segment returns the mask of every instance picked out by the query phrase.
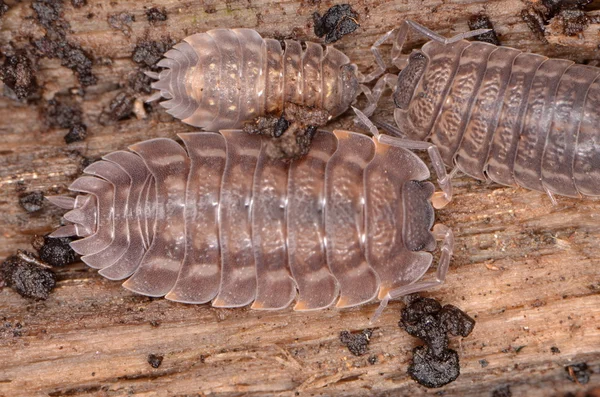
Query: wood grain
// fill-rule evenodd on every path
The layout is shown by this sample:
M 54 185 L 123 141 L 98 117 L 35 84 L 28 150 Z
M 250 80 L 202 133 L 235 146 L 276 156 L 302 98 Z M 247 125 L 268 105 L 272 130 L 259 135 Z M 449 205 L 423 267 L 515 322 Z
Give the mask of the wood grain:
M 412 348 L 421 343 L 397 328 L 401 303 L 393 303 L 376 325 L 368 356 L 354 357 L 338 340 L 339 331 L 365 329 L 376 304 L 343 311 L 333 310 L 305 313 L 215 309 L 205 305 L 195 306 L 136 296 L 80 264 L 60 270 L 58 287 L 45 302 L 29 302 L 5 287 L 0 293 L 0 396 L 127 395 L 157 396 L 186 395 L 280 395 L 284 396 L 343 395 L 430 395 L 438 392 L 421 387 L 406 375 Z M 545 195 L 521 189 L 487 185 L 461 176 L 455 183 L 455 201 L 437 213 L 437 220 L 453 228 L 457 236 L 457 247 L 446 284 L 424 295 L 458 306 L 478 321 L 470 337 L 453 339 L 451 346 L 459 352 L 462 373 L 458 380 L 441 389 L 445 396 L 490 395 L 497 388 L 509 384 L 514 396 L 548 396 L 583 391 L 600 383 L 600 201 L 561 198 L 555 207 Z M 39 213 L 27 214 L 18 204 L 19 192 L 40 190 L 47 194 L 62 193 L 80 171 L 82 158 L 95 158 L 149 137 L 171 137 L 193 129 L 177 122 L 157 108 L 144 119 L 129 119 L 104 127 L 97 118 L 138 68 L 130 57 L 140 38 L 179 40 L 192 33 L 219 27 L 253 27 L 265 36 L 317 40 L 312 33 L 311 13 L 328 9 L 333 2 L 265 1 L 126 1 L 98 0 L 78 9 L 65 2 L 64 19 L 70 23 L 69 39 L 97 58 L 110 58 L 113 62 L 97 62 L 92 69 L 99 82 L 74 99 L 81 105 L 90 136 L 85 141 L 66 145 L 63 139 L 66 130 L 48 129 L 42 117 L 45 100 L 80 86 L 72 71 L 53 59 L 40 59 L 36 76 L 44 99 L 27 104 L 0 96 L 0 259 L 22 249 L 29 249 L 32 236 L 49 232 L 59 224 L 61 212 L 47 203 Z M 403 19 L 411 18 L 447 36 L 467 30 L 468 17 L 483 11 L 491 18 L 503 44 L 530 51 L 582 61 L 597 57 L 598 25 L 590 25 L 580 38 L 559 38 L 550 45 L 537 40 L 519 16 L 526 3 L 516 0 L 480 1 L 350 1 L 360 16 L 361 29 L 335 43 L 366 73 L 373 64 L 368 46 Z M 0 19 L 0 45 L 24 46 L 45 32 L 35 21 L 30 1 L 8 1 L 11 10 Z M 585 361 L 594 373 L 586 386 L 568 381 L 564 366 Z M 108 16 L 127 11 L 135 16 L 129 37 L 109 26 Z M 166 8 L 168 22 L 150 26 L 143 7 Z M 328 128 L 352 128 L 352 115 L 348 113 Z M 160 368 L 154 369 L 146 362 L 149 353 L 165 356 Z M 390 118 L 390 102 L 378 109 L 378 117 Z M 370 354 L 378 358 L 374 365 L 367 362 Z M 424 42 L 413 37 L 410 47 Z M 383 46 L 385 56 L 391 47 Z

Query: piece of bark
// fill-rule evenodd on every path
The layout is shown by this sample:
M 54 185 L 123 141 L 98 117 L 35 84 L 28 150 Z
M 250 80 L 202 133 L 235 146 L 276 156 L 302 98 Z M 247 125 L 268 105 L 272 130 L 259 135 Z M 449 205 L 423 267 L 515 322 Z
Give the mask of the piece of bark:
M 376 304 L 340 311 L 335 309 L 310 313 L 251 311 L 247 309 L 216 309 L 206 305 L 187 305 L 137 296 L 80 264 L 57 270 L 58 285 L 45 302 L 29 302 L 6 287 L 0 294 L 0 396 L 37 395 L 139 394 L 156 395 L 210 394 L 239 395 L 430 395 L 407 375 L 411 352 L 418 342 L 397 327 L 401 303 L 392 303 L 375 326 L 367 356 L 354 357 L 339 341 L 339 331 L 367 329 Z M 514 395 L 544 396 L 584 390 L 565 376 L 565 365 L 585 362 L 592 371 L 589 386 L 600 383 L 600 282 L 599 277 L 600 201 L 559 198 L 555 207 L 544 194 L 477 182 L 465 177 L 456 178 L 454 202 L 436 213 L 436 220 L 454 229 L 457 243 L 446 284 L 426 294 L 445 304 L 453 304 L 475 318 L 478 325 L 468 338 L 455 338 L 449 345 L 460 354 L 461 376 L 443 389 L 448 395 L 487 395 L 508 384 Z M 26 104 L 7 97 L 0 97 L 0 259 L 30 247 L 31 237 L 48 233 L 58 226 L 63 211 L 50 205 L 31 215 L 18 204 L 23 191 L 41 191 L 46 195 L 61 194 L 86 164 L 109 152 L 148 138 L 171 137 L 195 130 L 172 119 L 156 106 L 147 109 L 147 119 L 130 118 L 104 127 L 97 120 L 140 67 L 130 57 L 139 40 L 178 41 L 191 34 L 219 27 L 245 27 L 257 29 L 263 36 L 318 40 L 313 34 L 311 13 L 326 10 L 330 5 L 288 1 L 171 2 L 164 0 L 129 2 L 99 0 L 75 9 L 65 0 L 63 13 L 70 26 L 66 40 L 79 46 L 94 59 L 93 72 L 99 82 L 80 91 L 77 76 L 55 59 L 40 58 L 36 78 L 43 100 Z M 542 43 L 529 29 L 519 14 L 525 6 L 521 0 L 447 2 L 414 1 L 349 2 L 360 16 L 361 28 L 336 43 L 366 75 L 373 66 L 370 44 L 404 18 L 415 20 L 446 36 L 468 31 L 468 18 L 482 11 L 489 16 L 504 46 L 582 61 L 597 57 L 597 25 L 585 29 L 582 38 L 550 37 L 548 41 L 569 43 L 567 47 Z M 77 97 L 88 132 L 87 140 L 66 145 L 63 138 L 68 129 L 49 129 L 42 116 L 43 103 L 58 94 Z M 18 49 L 45 35 L 45 30 L 36 23 L 30 1 L 14 2 L 0 21 L 0 46 L 5 53 L 7 43 Z M 127 11 L 135 16 L 128 36 L 108 25 L 108 16 Z M 168 22 L 150 25 L 145 11 L 152 7 L 166 10 Z M 353 129 L 351 111 L 327 127 Z M 161 366 L 155 370 L 147 362 L 149 353 L 165 355 Z M 380 117 L 391 117 L 390 100 L 375 112 Z M 406 49 L 422 44 L 424 38 L 411 36 Z M 388 62 L 390 45 L 383 45 L 382 52 Z M 148 94 L 138 92 L 136 101 Z

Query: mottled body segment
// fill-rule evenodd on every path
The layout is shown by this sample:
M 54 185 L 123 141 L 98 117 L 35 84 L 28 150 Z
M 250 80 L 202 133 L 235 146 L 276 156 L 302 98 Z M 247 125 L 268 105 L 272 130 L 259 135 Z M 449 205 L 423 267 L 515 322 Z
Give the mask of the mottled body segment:
M 481 180 L 489 179 L 504 185 L 517 185 L 530 189 L 572 197 L 589 196 L 600 196 L 600 111 L 598 100 L 600 96 L 600 68 L 575 64 L 567 60 L 554 59 L 509 48 L 463 40 L 468 34 L 446 39 L 413 22 L 406 21 L 400 29 L 394 49 L 399 55 L 409 27 L 433 39 L 407 57 L 408 63 L 398 76 L 394 98 L 397 107 L 394 116 L 398 129 L 390 126 L 389 130 L 410 139 L 429 140 L 437 146 L 445 164 Z M 403 56 L 397 55 L 395 62 Z
M 53 234 L 84 237 L 71 243 L 74 249 L 85 256 L 81 259 L 110 279 L 127 279 L 123 286 L 137 293 L 187 303 L 211 303 L 217 307 L 237 307 L 251 304 L 254 309 L 283 309 L 296 299 L 295 310 L 316 310 L 332 306 L 351 307 L 378 299 L 387 301 L 404 288 L 413 288 L 430 266 L 436 238 L 442 237 L 432 228 L 434 215 L 430 200 L 434 190 L 427 167 L 415 154 L 403 148 L 348 131 L 316 132 L 312 149 L 304 158 L 282 163 L 265 153 L 267 139 L 246 134 L 238 130 L 225 130 L 220 133 L 203 132 L 180 135 L 184 147 L 170 139 L 155 139 L 132 145 L 130 151 L 113 152 L 85 169 L 85 174 L 69 187 L 80 194 L 74 200 L 63 197 L 50 198 L 59 206 L 72 209 L 63 216 L 68 224 Z M 451 232 L 445 229 L 444 256 L 451 253 Z M 444 262 L 444 275 L 448 264 L 448 256 Z
M 256 31 L 249 29 L 215 29 L 187 37 L 168 52 L 158 65 L 166 68 L 158 74 L 148 74 L 159 80 L 151 84 L 158 92 L 150 100 L 162 97 L 169 100 L 160 103 L 168 113 L 188 124 L 210 131 L 240 127 L 259 116 L 280 115 L 285 104 L 290 102 L 298 105 L 323 109 L 334 117 L 346 111 L 359 92 L 359 86 L 356 68 L 344 54 L 332 47 L 309 42 L 303 43 L 287 39 L 282 43 L 273 39 L 263 39 Z

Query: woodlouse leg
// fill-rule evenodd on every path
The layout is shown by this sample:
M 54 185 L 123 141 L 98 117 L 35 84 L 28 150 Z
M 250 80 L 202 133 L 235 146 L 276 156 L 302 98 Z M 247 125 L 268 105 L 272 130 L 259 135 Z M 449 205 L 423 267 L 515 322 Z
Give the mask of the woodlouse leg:
M 431 289 L 440 285 L 444 282 L 452 255 L 454 246 L 454 235 L 451 229 L 442 224 L 436 224 L 433 228 L 433 234 L 436 240 L 442 240 L 441 253 L 434 281 L 424 281 L 400 287 L 389 291 L 387 295 L 381 301 L 379 306 L 370 321 L 373 324 L 381 314 L 391 299 L 392 300 L 397 299 L 403 296 Z
M 404 68 L 408 62 L 408 55 L 400 53 L 406 41 L 408 35 L 409 29 L 411 29 L 423 35 L 431 40 L 447 45 L 461 40 L 479 35 L 491 31 L 491 29 L 479 29 L 458 34 L 450 38 L 444 37 L 420 24 L 410 20 L 406 20 L 399 26 L 394 42 L 391 55 L 392 57 L 392 63 L 400 69 Z
M 376 61 L 376 66 L 374 70 L 366 76 L 359 74 L 358 78 L 360 83 L 364 83 L 369 82 L 377 78 L 383 74 L 387 68 L 379 50 L 379 46 L 387 40 L 394 32 L 394 30 L 391 30 L 379 38 L 371 47 L 371 51 Z
M 359 86 L 367 98 L 368 102 L 367 106 L 363 109 L 363 113 L 367 116 L 371 116 L 374 111 L 381 96 L 386 86 L 386 85 L 393 90 L 396 86 L 397 80 L 398 79 L 397 75 L 391 74 L 386 74 L 380 78 L 375 85 L 372 91 L 363 85 Z
M 457 168 L 448 174 L 437 146 L 429 142 L 416 141 L 387 135 L 380 134 L 376 126 L 369 119 L 366 115 L 356 108 L 352 107 L 357 116 L 358 120 L 369 129 L 369 130 L 378 141 L 385 144 L 411 150 L 427 150 L 438 179 L 438 184 L 443 192 L 435 192 L 432 198 L 432 204 L 437 209 L 443 208 L 452 200 L 452 186 L 451 179 L 457 171 Z

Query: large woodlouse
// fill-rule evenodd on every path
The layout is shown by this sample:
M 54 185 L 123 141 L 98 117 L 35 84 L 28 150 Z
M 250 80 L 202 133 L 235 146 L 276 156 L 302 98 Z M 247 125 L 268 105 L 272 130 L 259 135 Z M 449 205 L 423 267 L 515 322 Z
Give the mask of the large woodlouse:
M 151 85 L 158 90 L 148 101 L 156 100 L 162 97 L 170 100 L 160 103 L 170 114 L 186 123 L 210 131 L 232 128 L 241 128 L 243 123 L 264 115 L 280 115 L 286 102 L 323 109 L 335 117 L 347 110 L 360 91 L 359 82 L 372 80 L 383 72 L 378 69 L 368 76 L 363 77 L 345 54 L 330 46 L 324 47 L 317 43 L 286 40 L 282 44 L 276 39 L 264 39 L 253 29 L 215 29 L 188 37 L 168 51 L 158 65 L 165 68 L 161 73 L 147 72 L 149 76 L 158 80 Z
M 380 312 L 389 299 L 436 286 L 444 280 L 452 252 L 453 236 L 451 230 L 439 223 L 433 227 L 434 213 L 429 199 L 434 191 L 428 168 L 416 155 L 402 147 L 402 139 L 380 135 L 373 139 L 361 134 L 345 131 L 317 132 L 311 149 L 305 158 L 287 163 L 272 159 L 264 152 L 266 138 L 248 135 L 238 130 L 225 130 L 220 133 L 202 132 L 179 135 L 187 150 L 173 140 L 162 138 L 145 141 L 105 156 L 85 169 L 86 175 L 73 182 L 69 189 L 81 193 L 74 198 L 58 196 L 49 198 L 54 204 L 69 210 L 63 217 L 69 224 L 56 230 L 51 236 L 81 236 L 70 245 L 90 267 L 99 269 L 104 277 L 116 280 L 129 278 L 123 286 L 140 294 L 189 303 L 211 302 L 215 307 L 236 307 L 251 304 L 253 309 L 283 309 L 299 294 L 294 310 L 316 310 L 335 305 L 341 308 L 363 304 L 376 298 L 381 300 Z M 436 276 L 433 281 L 419 281 L 431 264 L 436 239 L 443 240 Z
M 392 50 L 393 63 L 402 69 L 398 76 L 387 74 L 378 81 L 373 91 L 374 99 L 364 113 L 370 117 L 385 86 L 389 85 L 394 91 L 395 112 L 394 117 L 397 127 L 380 123 L 383 128 L 399 136 L 417 140 L 429 140 L 438 147 L 444 163 L 453 168 L 452 175 L 458 170 L 481 180 L 490 180 L 508 186 L 518 185 L 530 189 L 545 192 L 553 199 L 553 194 L 575 197 L 600 195 L 600 68 L 575 64 L 570 60 L 552 59 L 506 47 L 499 47 L 486 43 L 462 40 L 479 32 L 469 32 L 447 39 L 411 21 L 405 21 L 398 30 Z M 415 51 L 408 57 L 400 53 L 410 27 L 431 39 L 419 51 Z

